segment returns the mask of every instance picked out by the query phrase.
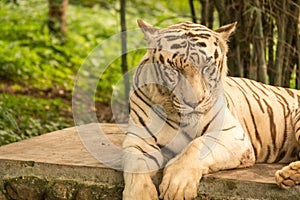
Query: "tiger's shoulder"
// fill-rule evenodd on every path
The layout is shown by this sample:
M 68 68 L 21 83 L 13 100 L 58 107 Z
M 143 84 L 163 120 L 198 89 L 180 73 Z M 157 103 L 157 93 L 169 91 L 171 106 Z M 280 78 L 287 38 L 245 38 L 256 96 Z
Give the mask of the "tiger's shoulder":
M 293 101 L 297 100 L 300 104 L 300 90 L 270 85 L 265 84 L 260 82 L 245 78 L 233 77 L 229 76 L 225 78 L 225 82 L 224 86 L 225 92 L 231 96 L 241 94 L 248 96 L 248 97 L 255 96 L 258 98 L 279 99 L 289 101 Z

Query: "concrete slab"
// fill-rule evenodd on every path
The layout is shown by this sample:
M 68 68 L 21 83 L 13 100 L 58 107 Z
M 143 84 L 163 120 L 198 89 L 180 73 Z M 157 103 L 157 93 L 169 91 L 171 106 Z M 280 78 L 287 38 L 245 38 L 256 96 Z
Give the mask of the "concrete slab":
M 121 128 L 126 129 L 125 125 L 121 125 L 117 126 L 113 124 L 90 124 L 77 127 L 68 128 L 39 136 L 28 139 L 20 142 L 14 143 L 0 147 L 0 159 L 3 160 L 32 161 L 42 163 L 77 166 L 96 167 L 106 167 L 91 155 L 88 150 L 83 144 L 82 136 L 89 134 L 87 137 L 92 141 L 97 141 L 98 132 L 102 129 L 110 140 L 111 141 L 118 146 L 120 146 L 124 137 L 124 134 Z
M 36 188 L 35 200 L 39 194 L 41 199 L 120 199 L 123 186 L 122 172 L 117 170 L 120 168 L 120 148 L 124 135 L 123 130 L 126 130 L 126 125 L 104 124 L 89 124 L 81 126 L 70 128 L 46 134 L 19 142 L 0 147 L 0 191 L 0 199 L 9 199 L 16 196 L 22 199 L 30 199 L 32 193 L 32 188 Z M 279 189 L 275 183 L 274 176 L 275 171 L 281 168 L 283 165 L 276 165 L 258 164 L 253 167 L 245 169 L 226 170 L 205 176 L 201 182 L 199 189 L 199 199 L 300 199 L 300 187 L 295 187 L 288 191 Z M 108 166 L 101 162 L 104 158 L 107 162 Z M 18 194 L 29 194 L 26 196 L 17 196 Z M 62 194 L 57 191 L 66 191 Z M 31 192 L 24 193 L 24 190 Z M 38 183 L 43 185 L 38 187 Z M 60 198 L 60 194 L 65 198 Z M 158 174 L 157 181 L 160 178 Z

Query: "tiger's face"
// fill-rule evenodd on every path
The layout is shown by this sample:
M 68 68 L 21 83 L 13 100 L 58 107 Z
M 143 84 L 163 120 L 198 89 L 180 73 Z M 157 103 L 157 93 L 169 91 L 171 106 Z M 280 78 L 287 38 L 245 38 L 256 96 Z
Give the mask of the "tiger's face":
M 141 72 L 138 79 L 149 79 L 152 75 L 152 80 L 156 80 L 155 85 L 149 86 L 149 96 L 154 103 L 161 104 L 168 110 L 179 112 L 183 115 L 197 115 L 207 112 L 212 106 L 222 91 L 222 81 L 227 72 L 226 60 L 227 46 L 226 42 L 229 36 L 234 30 L 236 23 L 222 27 L 215 31 L 213 31 L 204 26 L 188 22 L 179 23 L 162 29 L 158 29 L 138 19 L 138 23 L 144 34 L 148 42 L 149 48 L 141 63 L 148 63 Z

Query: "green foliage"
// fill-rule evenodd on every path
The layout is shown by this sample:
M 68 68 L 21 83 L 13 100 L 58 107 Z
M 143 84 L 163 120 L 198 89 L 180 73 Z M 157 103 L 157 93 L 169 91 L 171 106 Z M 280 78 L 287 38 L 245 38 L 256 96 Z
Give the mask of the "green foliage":
M 72 118 L 70 117 L 70 113 L 69 106 L 62 102 L 60 99 L 48 100 L 37 98 L 33 98 L 29 96 L 18 95 L 4 94 L 0 94 L 0 146 L 8 143 L 17 141 L 39 135 L 44 133 L 49 132 L 68 127 L 72 124 Z
M 55 39 L 50 37 L 46 28 L 46 5 L 41 4 L 39 3 L 34 6 L 35 12 L 27 5 L 18 6 L 13 4 L 4 4 L 0 2 L 2 8 L 0 12 L 0 26 L 2 29 L 0 32 L 0 77 L 7 80 L 29 84 L 42 89 L 51 87 L 53 83 L 61 86 L 67 89 L 71 89 L 71 82 L 65 82 L 65 80 L 71 80 L 73 74 L 72 70 L 76 64 L 69 59 L 72 52 L 70 48 L 63 48 Z
M 50 36 L 47 27 L 47 3 L 39 0 L 31 0 L 27 1 L 22 1 L 20 6 L 10 3 L 0 2 L 0 25 L 1 29 L 0 34 L 0 78 L 2 79 L 16 82 L 42 89 L 50 88 L 54 85 L 67 90 L 71 91 L 74 85 L 73 81 L 77 71 L 85 60 L 89 53 L 103 41 L 113 35 L 119 32 L 119 23 L 118 2 L 111 2 L 109 5 L 106 1 L 82 1 L 83 5 L 90 5 L 94 2 L 94 6 L 86 7 L 76 4 L 78 1 L 71 1 L 67 11 L 67 19 L 68 31 L 66 42 L 62 45 L 60 41 Z M 128 29 L 137 29 L 136 18 L 142 17 L 154 24 L 161 24 L 166 20 L 178 21 L 173 12 L 165 8 L 168 3 L 163 1 L 158 3 L 144 2 L 138 3 L 143 4 L 132 10 L 131 5 L 139 2 L 128 2 L 127 11 L 128 25 Z M 107 73 L 102 77 L 107 81 L 102 81 L 98 84 L 101 91 L 101 97 L 98 97 L 99 100 L 109 102 L 111 94 L 112 86 L 121 76 L 120 61 L 115 61 L 111 66 Z M 105 49 L 105 53 L 114 52 L 114 48 L 108 47 Z M 182 7 L 182 13 L 189 11 L 187 6 L 183 6 L 178 2 Z M 153 15 L 160 16 L 157 18 L 149 17 Z M 143 12 L 146 7 L 149 12 Z M 183 16 L 187 20 L 187 15 Z
M 120 32 L 119 19 L 119 1 L 110 0 L 106 1 L 102 0 L 70 0 L 67 12 L 67 36 L 63 43 L 50 35 L 47 26 L 47 16 L 48 8 L 47 1 L 39 0 L 18 1 L 18 6 L 10 1 L 0 1 L 0 81 L 2 90 L 7 83 L 13 83 L 12 93 L 19 93 L 29 88 L 42 93 L 46 96 L 44 91 L 55 88 L 61 89 L 69 94 L 72 92 L 76 75 L 78 71 L 92 50 L 98 47 L 103 41 Z M 68 105 L 59 100 L 36 98 L 32 96 L 5 94 L 0 94 L 0 146 L 6 144 L 73 125 L 71 115 L 71 99 L 67 99 Z M 136 18 L 142 18 L 157 26 L 165 26 L 183 20 L 189 20 L 188 13 L 189 13 L 188 4 L 181 1 L 173 1 L 171 5 L 168 1 L 127 1 L 127 29 L 137 29 Z M 86 79 L 95 79 L 99 81 L 96 93 L 95 100 L 109 104 L 113 93 L 119 93 L 116 98 L 124 95 L 122 81 L 121 60 L 117 57 L 109 66 L 100 79 L 92 70 L 81 71 Z M 145 50 L 138 51 L 129 53 L 128 58 L 129 71 L 137 65 Z M 116 49 L 120 48 L 120 42 L 116 42 L 101 49 L 107 55 L 116 53 Z M 99 66 L 98 60 L 92 61 L 91 66 Z M 135 37 L 130 36 L 129 40 L 136 40 Z M 137 39 L 136 43 L 142 42 Z

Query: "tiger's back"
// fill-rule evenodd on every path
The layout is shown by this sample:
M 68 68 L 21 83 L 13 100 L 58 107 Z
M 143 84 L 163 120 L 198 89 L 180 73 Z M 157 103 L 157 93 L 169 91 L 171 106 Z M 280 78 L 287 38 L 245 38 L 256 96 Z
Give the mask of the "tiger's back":
M 300 91 L 291 89 L 266 85 L 249 79 L 228 77 L 225 83 L 225 94 L 228 107 L 232 113 L 241 124 L 244 130 L 249 136 L 253 146 L 256 159 L 256 162 L 271 163 L 288 163 L 297 160 L 300 149 L 300 146 L 298 142 L 300 134 L 300 113 L 299 109 L 300 101 Z

